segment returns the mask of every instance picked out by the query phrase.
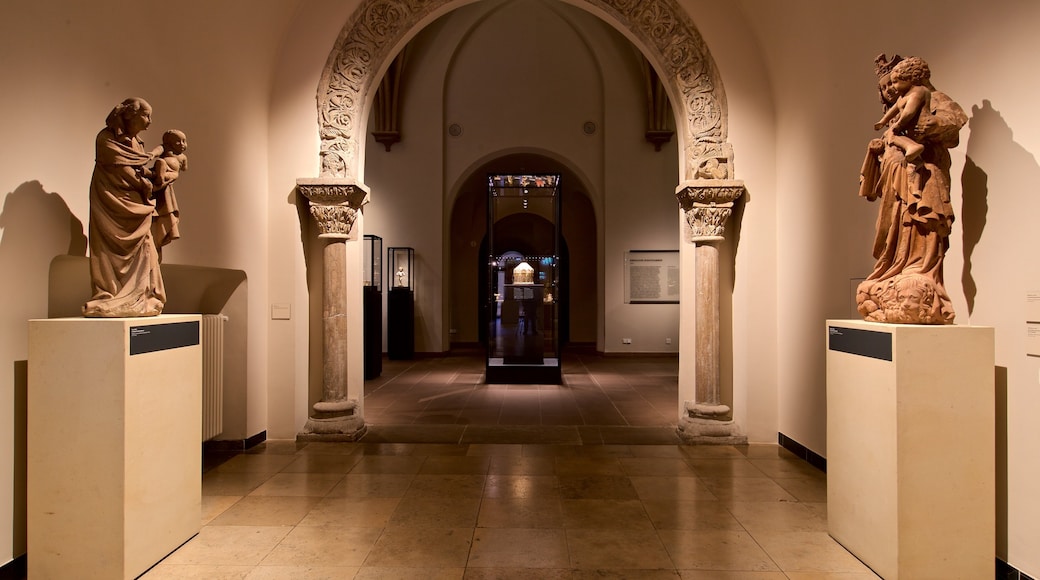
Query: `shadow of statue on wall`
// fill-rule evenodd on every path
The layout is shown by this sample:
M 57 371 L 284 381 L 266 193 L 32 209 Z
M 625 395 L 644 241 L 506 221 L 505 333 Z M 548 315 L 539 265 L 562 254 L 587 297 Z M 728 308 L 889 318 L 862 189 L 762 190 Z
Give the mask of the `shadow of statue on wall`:
M 28 181 L 6 195 L 0 215 L 0 291 L 6 316 L 0 328 L 0 336 L 12 336 L 16 333 L 25 334 L 24 323 L 29 318 L 47 316 L 48 273 L 51 261 L 57 255 L 86 255 L 87 240 L 82 222 L 74 215 L 60 194 L 47 192 L 39 181 Z M 18 350 L 23 352 L 26 348 L 24 344 Z
M 1035 157 L 1013 139 L 1012 129 L 989 100 L 983 100 L 981 106 L 973 104 L 969 123 L 970 135 L 967 142 L 965 166 L 961 177 L 962 193 L 961 221 L 963 234 L 963 267 L 961 279 L 970 314 L 974 311 L 979 292 L 973 269 L 973 260 L 977 249 L 983 242 L 987 224 L 998 226 L 998 234 L 1010 262 L 1025 266 L 1018 253 L 1035 246 L 1033 221 L 1040 208 L 1040 199 L 1036 199 L 1036 185 L 1040 180 L 1040 168 Z M 998 303 L 1017 298 L 1013 296 L 995 297 Z M 991 191 L 999 197 L 990 199 Z
M 26 414 L 28 331 L 27 321 L 32 318 L 46 318 L 48 311 L 48 274 L 51 261 L 57 255 L 68 254 L 82 256 L 86 254 L 87 240 L 82 223 L 71 211 L 60 195 L 46 192 L 39 181 L 27 181 L 5 196 L 0 213 L 0 340 L 0 394 L 13 393 L 14 415 L 13 419 L 14 439 L 14 506 L 13 555 L 18 556 L 25 553 L 26 449 Z

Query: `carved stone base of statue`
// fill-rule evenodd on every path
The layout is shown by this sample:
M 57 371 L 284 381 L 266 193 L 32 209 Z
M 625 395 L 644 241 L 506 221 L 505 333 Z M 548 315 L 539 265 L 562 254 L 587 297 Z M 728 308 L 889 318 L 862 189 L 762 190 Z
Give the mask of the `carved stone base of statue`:
M 739 427 L 732 419 L 724 419 L 730 412 L 729 406 L 723 405 L 698 404 L 688 401 L 684 404 L 685 412 L 681 418 L 677 427 L 677 434 L 684 443 L 695 444 L 711 444 L 724 445 L 747 444 L 747 439 L 746 435 L 741 434 Z
M 858 285 L 856 298 L 858 311 L 867 321 L 903 324 L 952 324 L 954 315 L 948 296 L 943 286 L 931 278 L 920 274 L 897 274 L 885 280 L 866 280 Z
M 357 413 L 357 400 L 332 401 L 323 401 L 316 403 L 313 408 L 313 414 L 308 420 L 303 431 L 297 435 L 297 441 L 306 442 L 332 442 L 357 441 L 366 433 L 367 427 L 362 416 Z

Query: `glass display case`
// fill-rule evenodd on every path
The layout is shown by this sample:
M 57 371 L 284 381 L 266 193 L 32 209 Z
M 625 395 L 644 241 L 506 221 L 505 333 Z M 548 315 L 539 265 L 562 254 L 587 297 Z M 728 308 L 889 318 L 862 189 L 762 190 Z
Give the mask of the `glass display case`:
M 485 380 L 489 383 L 559 383 L 561 379 L 560 350 L 558 319 L 560 235 L 560 177 L 554 174 L 497 174 L 488 176 L 488 285 L 486 299 L 489 325 Z
M 414 249 L 409 247 L 388 247 L 387 262 L 388 279 L 390 284 L 387 299 L 387 357 L 392 360 L 405 360 L 414 358 Z
M 366 380 L 376 378 L 381 374 L 382 364 L 382 254 L 382 238 L 374 235 L 364 235 L 363 242 L 363 267 L 364 333 L 364 376 Z
M 409 290 L 414 290 L 413 275 L 413 267 L 414 249 L 409 247 L 390 247 L 388 250 L 388 280 L 391 280 L 391 291 L 400 288 L 405 288 Z

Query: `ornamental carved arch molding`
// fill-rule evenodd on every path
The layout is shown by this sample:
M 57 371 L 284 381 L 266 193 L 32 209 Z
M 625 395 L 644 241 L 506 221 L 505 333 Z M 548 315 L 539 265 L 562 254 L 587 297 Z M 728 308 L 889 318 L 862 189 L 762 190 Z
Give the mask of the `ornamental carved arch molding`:
M 732 179 L 732 148 L 727 142 L 727 117 L 725 96 L 715 64 L 703 40 L 686 13 L 672 0 L 564 0 L 595 15 L 620 31 L 634 43 L 658 71 L 676 110 L 681 150 L 680 167 L 682 181 Z M 360 160 L 360 149 L 365 142 L 362 130 L 367 113 L 366 107 L 394 50 L 432 19 L 468 2 L 464 0 L 364 0 L 341 31 L 323 70 L 317 94 L 320 137 L 320 171 L 323 178 L 357 179 Z

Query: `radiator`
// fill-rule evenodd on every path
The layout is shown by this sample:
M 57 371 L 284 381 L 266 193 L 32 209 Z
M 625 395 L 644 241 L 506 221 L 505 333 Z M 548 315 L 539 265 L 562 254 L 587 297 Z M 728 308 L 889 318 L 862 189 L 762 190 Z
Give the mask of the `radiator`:
M 224 329 L 227 317 L 223 315 L 212 315 L 208 314 L 202 316 L 202 350 L 203 354 L 202 367 L 203 374 L 202 395 L 203 406 L 202 411 L 202 440 L 207 441 L 222 433 L 223 405 Z

